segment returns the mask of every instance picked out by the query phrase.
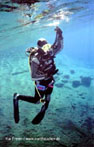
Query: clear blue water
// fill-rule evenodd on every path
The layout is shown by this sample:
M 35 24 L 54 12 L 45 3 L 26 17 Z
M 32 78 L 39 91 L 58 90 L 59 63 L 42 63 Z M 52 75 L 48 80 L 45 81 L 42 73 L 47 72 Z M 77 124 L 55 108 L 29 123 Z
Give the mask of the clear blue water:
M 23 5 L 7 3 L 0 1 L 1 4 L 6 4 L 12 6 L 17 6 L 16 10 L 11 11 L 11 9 L 4 6 L 2 8 L 0 5 L 0 102 L 1 100 L 0 109 L 0 127 L 0 140 L 1 146 L 5 145 L 6 146 L 33 146 L 37 147 L 39 142 L 41 147 L 44 146 L 50 147 L 51 142 L 39 141 L 40 142 L 33 141 L 33 142 L 24 140 L 16 141 L 15 139 L 11 141 L 6 140 L 5 137 L 44 137 L 60 137 L 60 140 L 56 142 L 54 140 L 51 146 L 57 146 L 62 144 L 68 146 L 75 144 L 79 144 L 87 138 L 91 138 L 94 134 L 94 120 L 93 116 L 94 112 L 94 103 L 93 99 L 94 91 L 94 52 L 93 48 L 94 40 L 94 4 L 93 0 L 81 0 L 77 1 L 73 0 L 58 0 L 60 1 L 52 0 L 54 1 L 48 0 L 50 1 L 36 3 L 30 6 Z M 57 25 L 63 30 L 64 42 L 64 48 L 57 56 L 55 60 L 57 66 L 59 70 L 59 74 L 55 76 L 56 82 L 52 97 L 51 103 L 44 119 L 41 124 L 37 126 L 32 126 L 31 121 L 35 114 L 40 110 L 40 106 L 35 106 L 32 104 L 21 102 L 20 107 L 21 122 L 17 125 L 15 124 L 13 118 L 13 109 L 12 98 L 14 91 L 23 94 L 30 95 L 34 95 L 34 86 L 31 80 L 30 75 L 28 68 L 28 60 L 25 54 L 25 49 L 32 46 L 36 46 L 37 40 L 42 37 L 47 39 L 49 43 L 53 43 L 55 39 L 55 32 L 54 30 Z M 75 81 L 81 82 L 82 78 L 85 80 L 79 87 Z M 90 143 L 93 143 L 92 138 Z M 66 81 L 64 84 L 64 79 Z

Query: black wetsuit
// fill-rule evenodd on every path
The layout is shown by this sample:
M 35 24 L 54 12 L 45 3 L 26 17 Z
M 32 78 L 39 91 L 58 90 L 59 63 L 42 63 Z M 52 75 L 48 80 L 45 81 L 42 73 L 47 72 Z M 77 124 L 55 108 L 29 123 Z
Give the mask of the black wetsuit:
M 51 78 L 50 78 L 47 80 L 42 80 L 38 83 L 41 85 L 45 86 L 47 88 L 44 90 L 39 90 L 38 88 L 38 92 L 35 87 L 35 93 L 34 97 L 31 96 L 19 95 L 18 100 L 28 101 L 27 102 L 38 104 L 37 103 L 41 101 L 39 100 L 45 96 L 45 102 L 41 109 L 41 111 L 45 110 L 44 111 L 48 108 L 48 105 L 50 100 L 50 96 L 53 90 L 54 82 L 54 80 L 52 76 Z

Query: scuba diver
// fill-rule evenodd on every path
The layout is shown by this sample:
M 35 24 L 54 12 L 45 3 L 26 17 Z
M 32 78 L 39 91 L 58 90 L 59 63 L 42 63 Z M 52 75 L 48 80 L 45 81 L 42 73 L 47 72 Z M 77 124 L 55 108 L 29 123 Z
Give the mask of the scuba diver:
M 48 44 L 48 42 L 44 39 L 43 38 L 39 39 L 37 43 L 37 48 L 31 47 L 27 49 L 26 48 L 26 53 L 29 57 L 29 63 L 30 67 L 31 77 L 34 82 L 35 88 L 35 93 L 34 97 L 30 96 L 21 95 L 16 93 L 14 93 L 13 99 L 14 113 L 14 117 L 15 123 L 18 123 L 19 121 L 19 105 L 18 101 L 20 100 L 36 104 L 41 103 L 39 102 L 43 103 L 43 104 L 40 111 L 35 117 L 32 121 L 32 124 L 39 124 L 42 120 L 44 117 L 46 111 L 48 107 L 50 100 L 53 89 L 54 84 L 55 80 L 54 81 L 54 76 L 58 71 L 58 69 L 56 69 L 56 66 L 54 62 L 55 55 L 62 49 L 63 49 L 63 39 L 62 30 L 58 27 L 55 28 L 56 34 L 56 38 L 54 43 L 53 44 L 53 45 Z

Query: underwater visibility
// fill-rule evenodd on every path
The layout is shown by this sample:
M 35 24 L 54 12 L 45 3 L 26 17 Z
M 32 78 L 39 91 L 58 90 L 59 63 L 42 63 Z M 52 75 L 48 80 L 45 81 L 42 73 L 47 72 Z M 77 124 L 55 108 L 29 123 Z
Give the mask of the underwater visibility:
M 94 48 L 93 50 L 94 42 L 94 4 L 93 0 L 46 0 L 0 0 L 0 147 L 17 147 L 26 147 L 24 146 L 33 147 L 80 147 L 94 147 Z M 56 55 L 55 53 L 45 56 L 43 61 L 43 65 L 39 64 L 41 69 L 42 67 L 45 72 L 45 76 L 47 74 L 44 66 L 45 66 L 44 62 L 47 56 L 47 61 L 51 55 L 51 59 L 50 61 L 53 68 L 52 72 L 54 78 L 49 80 L 48 84 L 50 88 L 52 88 L 49 106 L 47 103 L 47 108 L 46 113 L 43 112 L 45 108 L 42 106 L 46 104 L 44 99 L 41 99 L 41 103 L 37 104 L 30 103 L 23 101 L 19 101 L 19 108 L 16 112 L 13 106 L 17 105 L 17 101 L 12 98 L 18 95 L 15 93 L 26 96 L 26 101 L 29 101 L 28 96 L 34 96 L 35 92 L 38 92 L 37 98 L 39 97 L 38 88 L 45 90 L 45 86 L 42 86 L 43 83 L 36 83 L 32 80 L 31 75 L 29 64 L 31 65 L 30 57 L 28 62 L 28 56 L 26 52 L 30 53 L 28 49 L 33 49 L 37 48 L 37 45 L 41 46 L 39 40 L 41 38 L 46 40 L 42 40 L 44 44 L 43 45 L 47 44 L 50 48 L 57 49 L 59 46 L 59 51 Z M 48 52 L 46 47 L 44 49 L 44 53 Z M 44 115 L 41 115 L 40 111 L 41 109 Z M 61 50 L 62 45 L 60 41 L 63 41 L 63 46 Z M 47 102 L 50 97 L 46 97 Z M 45 55 L 42 51 L 41 54 Z M 44 94 L 47 96 L 49 93 Z M 58 40 L 55 44 L 53 43 Z M 19 112 L 19 117 L 18 114 L 18 110 Z M 19 99 L 21 100 L 21 96 Z M 16 116 L 15 118 L 14 113 Z

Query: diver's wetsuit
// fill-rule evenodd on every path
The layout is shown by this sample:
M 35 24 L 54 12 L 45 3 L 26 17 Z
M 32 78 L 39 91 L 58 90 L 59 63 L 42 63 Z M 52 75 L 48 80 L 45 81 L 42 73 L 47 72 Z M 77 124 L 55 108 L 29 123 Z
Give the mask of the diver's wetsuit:
M 39 113 L 43 113 L 41 112 L 45 113 L 45 112 L 48 107 L 50 101 L 50 97 L 53 90 L 54 82 L 54 80 L 53 75 L 47 77 L 47 74 L 45 78 L 45 74 L 43 75 L 38 73 L 38 67 L 40 63 L 39 62 L 35 56 L 32 60 L 31 65 L 32 72 L 31 75 L 32 79 L 35 81 L 36 87 L 39 83 L 39 87 L 40 85 L 45 86 L 45 89 L 44 90 L 40 88 L 37 90 L 35 87 L 35 95 L 34 97 L 30 96 L 20 95 L 18 96 L 18 100 L 28 101 L 27 102 L 38 104 L 37 103 L 41 101 L 39 100 L 45 96 L 45 102 L 42 107 Z M 60 49 L 64 48 L 63 47 L 62 44 L 63 46 L 63 40 L 62 31 L 59 29 L 60 30 L 56 31 L 56 38 L 54 44 L 51 46 L 52 50 L 52 55 L 56 55 L 57 52 L 61 50 Z
M 48 80 L 42 80 L 41 79 L 40 84 L 45 86 L 47 88 L 43 91 L 44 90 L 39 90 L 38 88 L 38 92 L 35 87 L 35 96 L 34 97 L 30 96 L 20 95 L 18 96 L 18 100 L 21 100 L 26 101 L 31 103 L 35 103 L 36 104 L 40 102 L 40 99 L 44 97 L 45 95 L 45 102 L 47 102 L 43 105 L 45 105 L 45 111 L 47 109 L 49 101 L 50 101 L 50 96 L 53 90 L 53 88 L 54 80 L 53 77 L 49 78 Z M 51 86 L 50 84 L 51 82 Z M 37 82 L 36 83 L 37 85 Z

